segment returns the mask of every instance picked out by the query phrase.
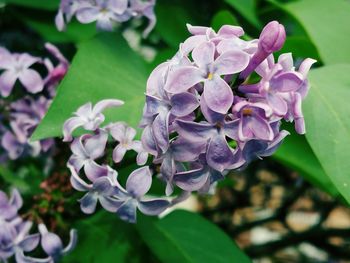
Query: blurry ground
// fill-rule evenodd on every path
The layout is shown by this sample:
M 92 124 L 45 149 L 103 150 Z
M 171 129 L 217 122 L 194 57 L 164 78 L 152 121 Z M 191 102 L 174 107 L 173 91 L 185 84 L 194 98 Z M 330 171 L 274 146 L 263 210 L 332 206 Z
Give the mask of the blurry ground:
M 296 172 L 290 170 L 270 159 L 255 162 L 245 171 L 228 175 L 229 180 L 225 180 L 225 185 L 221 185 L 214 196 L 202 197 L 190 200 L 190 206 L 195 207 L 207 218 L 215 223 L 233 238 L 237 243 L 254 261 L 259 263 L 282 262 L 350 262 L 350 209 L 340 203 L 302 179 Z

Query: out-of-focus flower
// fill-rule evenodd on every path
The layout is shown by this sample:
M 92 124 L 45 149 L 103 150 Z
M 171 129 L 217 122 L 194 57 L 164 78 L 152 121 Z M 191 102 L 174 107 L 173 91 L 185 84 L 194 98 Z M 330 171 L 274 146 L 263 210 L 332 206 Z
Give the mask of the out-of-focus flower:
M 145 17 L 149 20 L 149 24 L 142 34 L 145 38 L 154 27 L 156 22 L 154 11 L 155 0 L 96 0 L 92 1 L 88 0 L 61 0 L 61 4 L 55 19 L 56 26 L 60 32 L 66 29 L 66 23 L 70 22 L 73 17 L 76 16 L 77 20 L 83 24 L 95 22 L 99 30 L 112 31 L 117 24 L 120 23 L 125 22 L 135 17 Z
M 64 141 L 72 141 L 72 133 L 76 128 L 82 127 L 87 130 L 93 131 L 97 129 L 99 125 L 103 123 L 105 119 L 105 117 L 102 113 L 103 110 L 109 107 L 117 107 L 123 105 L 124 103 L 123 101 L 114 99 L 108 99 L 98 102 L 93 108 L 91 102 L 89 102 L 80 107 L 74 114 L 75 116 L 70 118 L 64 123 L 63 132 L 64 137 Z
M 1 96 L 6 97 L 10 95 L 15 84 L 18 79 L 23 86 L 28 92 L 33 93 L 37 93 L 43 90 L 44 86 L 44 82 L 39 73 L 30 67 L 36 63 L 41 62 L 41 59 L 37 57 L 34 57 L 26 53 L 20 54 L 16 53 L 12 54 L 8 53 L 3 55 L 0 61 L 0 70 L 4 70 L 3 71 L 0 77 L 0 92 Z

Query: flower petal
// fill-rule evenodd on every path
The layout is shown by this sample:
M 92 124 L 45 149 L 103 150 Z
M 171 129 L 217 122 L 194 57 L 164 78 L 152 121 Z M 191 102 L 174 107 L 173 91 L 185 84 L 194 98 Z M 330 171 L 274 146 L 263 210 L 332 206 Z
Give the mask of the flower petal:
M 198 99 L 197 99 L 195 95 L 187 92 L 183 93 L 180 93 L 176 94 L 171 97 L 171 106 L 172 104 L 171 113 L 174 115 L 178 117 L 182 117 L 188 115 L 194 111 L 199 105 Z
M 215 73 L 219 75 L 225 75 L 234 74 L 240 72 L 247 67 L 250 57 L 247 53 L 239 50 L 232 50 L 223 53 L 215 60 L 214 64 L 215 70 L 216 68 Z
M 203 187 L 203 186 L 206 182 L 208 178 L 209 174 L 208 170 L 200 168 L 201 169 L 192 170 L 184 172 L 176 173 L 174 177 L 174 181 L 177 186 L 182 189 L 186 191 L 196 191 Z
M 175 70 L 170 73 L 169 74 L 166 84 L 164 88 L 167 91 L 171 93 L 180 93 L 185 92 L 196 84 L 204 80 L 203 73 L 199 68 L 192 66 L 184 66 Z
M 105 99 L 100 101 L 93 107 L 92 114 L 95 116 L 102 112 L 103 111 L 107 108 L 112 107 L 118 107 L 123 105 L 124 103 L 124 101 L 116 99 Z
M 17 75 L 12 71 L 4 71 L 0 77 L 0 90 L 1 96 L 6 97 L 7 97 L 10 95 L 13 88 L 17 79 Z
M 151 186 L 152 182 L 152 176 L 148 166 L 145 166 L 133 171 L 129 176 L 126 183 L 126 189 L 129 194 L 136 198 L 138 198 L 146 194 L 149 190 Z
M 164 199 L 155 199 L 151 200 L 143 200 L 138 203 L 138 207 L 140 211 L 144 214 L 153 216 L 154 215 L 158 215 L 164 211 L 170 206 L 170 202 L 168 200 Z
M 208 65 L 214 62 L 215 46 L 212 42 L 205 42 L 194 48 L 194 49 L 192 53 L 192 57 L 197 66 L 201 68 L 205 68 Z
M 234 158 L 233 153 L 226 140 L 225 141 L 225 137 L 219 134 L 211 139 L 207 150 L 206 159 L 209 166 L 216 170 L 221 172 L 225 169 L 232 165 Z
M 91 159 L 95 160 L 103 155 L 105 150 L 108 138 L 108 133 L 102 130 L 99 130 L 99 133 L 89 138 L 85 141 L 85 147 L 86 151 Z
M 217 132 L 214 126 L 208 123 L 199 123 L 191 122 L 180 120 L 176 120 L 175 122 L 177 127 L 176 129 L 178 133 L 186 139 L 190 141 L 192 141 L 190 140 L 202 142 L 200 141 L 206 141 L 213 136 L 214 136 L 218 133 Z
M 28 91 L 32 93 L 37 93 L 43 90 L 44 86 L 44 82 L 39 73 L 32 69 L 28 69 L 24 70 L 20 73 L 19 78 L 20 81 L 26 89 Z
M 70 118 L 66 121 L 65 122 L 63 126 L 63 134 L 64 136 L 63 141 L 66 142 L 70 141 L 73 139 L 72 136 L 73 131 L 79 127 L 84 125 L 85 123 L 85 122 L 82 118 L 78 117 L 73 117 L 71 118 Z
M 122 205 L 117 211 L 117 214 L 120 218 L 121 219 L 130 223 L 135 223 L 136 221 L 136 217 L 137 201 L 134 199 L 130 199 Z
M 211 80 L 207 80 L 204 85 L 204 97 L 207 104 L 210 109 L 214 111 L 222 114 L 226 114 L 231 107 L 232 107 L 233 99 L 234 98 L 233 93 L 230 87 L 221 77 L 217 76 L 216 76 Z
M 97 204 L 97 195 L 92 194 L 92 193 L 89 192 L 83 196 L 84 197 L 79 200 L 80 204 L 80 207 L 83 213 L 84 212 L 86 214 L 91 214 L 95 212 Z
M 171 115 L 167 112 L 162 112 L 158 114 L 158 115 L 154 120 L 153 124 L 152 125 L 152 129 L 154 136 L 155 141 L 158 147 L 164 152 L 166 151 L 169 145 L 169 115 Z

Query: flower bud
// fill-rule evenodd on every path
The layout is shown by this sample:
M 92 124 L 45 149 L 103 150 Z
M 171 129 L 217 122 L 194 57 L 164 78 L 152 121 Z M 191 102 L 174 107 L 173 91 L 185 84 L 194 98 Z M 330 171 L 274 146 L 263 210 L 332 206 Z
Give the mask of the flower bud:
M 269 55 L 273 52 L 279 51 L 282 47 L 286 39 L 286 33 L 283 25 L 279 23 L 276 21 L 272 21 L 266 25 L 260 35 L 258 44 L 258 48 L 263 50 L 263 51 Z

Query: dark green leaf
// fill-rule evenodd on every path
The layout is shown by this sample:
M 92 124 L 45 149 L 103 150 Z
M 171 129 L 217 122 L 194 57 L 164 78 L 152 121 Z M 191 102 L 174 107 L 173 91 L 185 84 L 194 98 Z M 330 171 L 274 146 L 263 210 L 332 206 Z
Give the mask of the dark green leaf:
M 225 0 L 228 4 L 232 6 L 246 19 L 253 25 L 258 28 L 262 27 L 261 26 L 261 24 L 257 17 L 256 12 L 256 1 L 254 0 Z
M 284 164 L 298 171 L 300 174 L 302 176 L 309 181 L 319 187 L 324 191 L 335 197 L 339 194 L 332 182 L 326 174 L 318 160 L 312 151 L 306 140 L 304 136 L 298 135 L 292 132 L 291 135 L 287 136 L 278 151 L 272 156 Z
M 136 127 L 140 119 L 144 102 L 144 93 L 146 85 L 147 76 L 145 63 L 141 58 L 132 51 L 122 37 L 109 34 L 105 34 L 96 37 L 79 45 L 77 54 L 74 58 L 70 69 L 67 75 L 59 87 L 58 92 L 47 114 L 32 136 L 32 140 L 36 140 L 51 137 L 60 136 L 62 133 L 62 127 L 65 120 L 70 117 L 77 108 L 85 103 L 90 101 L 94 103 L 102 99 L 111 98 L 116 98 L 125 101 L 124 106 L 106 111 L 107 121 L 125 121 L 131 125 Z
M 211 25 L 212 28 L 216 31 L 218 31 L 219 30 L 221 26 L 226 25 L 239 25 L 239 24 L 235 16 L 230 12 L 226 10 L 222 10 L 215 14 L 215 15 L 212 20 Z
M 145 257 L 150 257 L 141 253 L 143 248 L 134 225 L 123 222 L 115 215 L 104 212 L 100 212 L 86 219 L 79 220 L 75 227 L 78 229 L 78 242 L 77 246 L 73 252 L 64 258 L 64 262 L 142 262 L 146 262 Z
M 325 172 L 345 199 L 350 203 L 350 153 L 349 149 L 350 145 L 350 106 L 349 102 L 350 92 L 350 64 L 338 65 L 327 66 L 310 71 L 310 77 L 311 89 L 307 98 L 304 104 L 304 111 L 307 130 L 306 137 L 313 151 L 319 160 Z
M 0 0 L 0 2 L 9 4 L 13 4 L 25 7 L 40 9 L 47 10 L 53 10 L 51 11 L 58 10 L 60 0 Z
M 143 217 L 138 221 L 137 227 L 143 239 L 158 258 L 165 263 L 195 263 L 212 262 L 219 263 L 234 262 L 245 263 L 250 261 L 246 255 L 237 247 L 233 241 L 216 226 L 199 215 L 190 212 L 177 210 L 168 215 L 164 218 L 159 220 Z
M 329 64 L 342 63 L 346 63 L 350 62 L 350 54 L 349 50 L 350 40 L 350 15 L 350 1 L 336 0 L 331 1 L 327 0 L 309 0 L 297 1 L 286 4 L 279 4 L 271 0 L 269 1 L 288 12 L 298 20 L 305 29 L 319 51 L 320 56 L 324 63 Z

